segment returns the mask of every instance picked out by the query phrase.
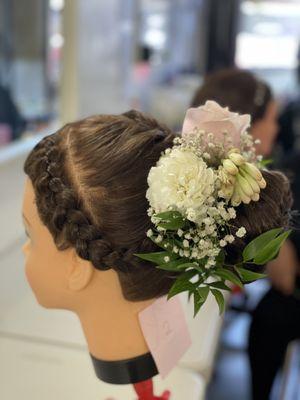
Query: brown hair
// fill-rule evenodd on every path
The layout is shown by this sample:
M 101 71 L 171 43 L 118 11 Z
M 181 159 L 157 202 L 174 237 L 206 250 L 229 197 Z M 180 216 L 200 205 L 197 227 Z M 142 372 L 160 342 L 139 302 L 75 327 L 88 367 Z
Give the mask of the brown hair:
M 31 180 L 34 188 L 37 208 L 41 220 L 51 233 L 58 249 L 63 250 L 73 246 L 81 258 L 91 261 L 95 268 L 102 270 L 113 268 L 118 274 L 125 299 L 133 301 L 143 300 L 158 297 L 167 293 L 174 281 L 174 274 L 155 268 L 152 264 L 137 258 L 134 254 L 157 251 L 157 246 L 146 236 L 146 232 L 152 225 L 147 213 L 148 203 L 145 196 L 147 188 L 147 178 L 150 168 L 155 165 L 164 149 L 172 146 L 174 136 L 170 130 L 153 119 L 135 110 L 119 115 L 102 115 L 90 117 L 67 125 L 55 133 L 42 139 L 29 154 L 24 166 L 24 170 Z M 275 173 L 264 173 L 270 188 L 263 190 L 262 201 L 241 207 L 242 214 L 239 218 L 239 223 L 250 229 L 254 236 L 266 229 L 285 225 L 288 206 L 287 195 L 288 190 L 282 190 L 286 180 L 283 175 Z
M 264 82 L 258 79 L 251 73 L 247 71 L 233 68 L 218 71 L 207 76 L 202 84 L 196 91 L 191 104 L 192 107 L 197 107 L 204 104 L 208 100 L 214 100 L 224 107 L 229 107 L 230 111 L 237 112 L 243 114 L 250 114 L 253 122 L 260 119 L 264 116 L 267 106 L 273 98 L 273 95 L 269 86 Z

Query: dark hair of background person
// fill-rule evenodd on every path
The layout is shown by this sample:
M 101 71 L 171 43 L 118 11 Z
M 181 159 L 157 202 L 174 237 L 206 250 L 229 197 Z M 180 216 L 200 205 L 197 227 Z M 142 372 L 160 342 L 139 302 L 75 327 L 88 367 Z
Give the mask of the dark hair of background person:
M 15 140 L 19 138 L 26 127 L 26 122 L 20 113 L 11 96 L 9 91 L 5 87 L 0 84 L 0 123 L 7 124 L 11 128 L 12 132 L 12 140 Z
M 195 94 L 191 103 L 191 107 L 197 107 L 204 104 L 208 100 L 214 100 L 224 107 L 229 107 L 230 111 L 251 115 L 252 123 L 262 118 L 270 101 L 273 100 L 273 95 L 269 86 L 264 82 L 258 79 L 251 73 L 247 71 L 234 68 L 220 70 L 208 75 L 204 80 L 203 84 L 199 87 Z
M 25 161 L 24 170 L 32 182 L 35 194 L 37 209 L 41 220 L 51 233 L 58 249 L 63 250 L 73 246 L 81 258 L 91 261 L 95 268 L 102 270 L 113 268 L 118 274 L 124 297 L 132 302 L 159 297 L 167 293 L 174 282 L 175 274 L 158 269 L 152 264 L 138 258 L 133 254 L 159 251 L 159 249 L 146 235 L 147 230 L 152 227 L 147 211 L 149 205 L 146 197 L 148 172 L 160 158 L 162 151 L 172 146 L 174 135 L 169 129 L 148 116 L 137 111 L 130 111 L 120 115 L 102 115 L 94 116 L 66 125 L 55 133 L 44 138 L 34 147 Z M 279 172 L 263 172 L 268 186 L 262 191 L 260 202 L 239 206 L 238 217 L 235 221 L 236 229 L 245 225 L 249 239 L 268 229 L 287 225 L 290 194 L 286 177 Z M 241 246 L 245 246 L 243 239 L 233 247 L 234 257 L 241 256 Z

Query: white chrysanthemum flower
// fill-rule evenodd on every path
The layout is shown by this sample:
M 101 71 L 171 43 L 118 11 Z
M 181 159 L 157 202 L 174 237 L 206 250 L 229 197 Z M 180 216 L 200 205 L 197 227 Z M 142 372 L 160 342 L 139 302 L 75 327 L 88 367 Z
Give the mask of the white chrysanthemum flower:
M 244 237 L 246 233 L 246 229 L 243 227 L 241 227 L 241 229 L 240 227 L 236 233 L 236 236 L 240 238 Z
M 225 240 L 221 239 L 219 243 L 221 247 L 225 247 L 227 244 L 227 242 Z
M 192 209 L 195 213 L 195 223 L 200 222 L 206 216 L 208 199 L 214 199 L 213 194 L 214 194 L 216 177 L 212 168 L 207 167 L 205 162 L 191 151 L 178 148 L 173 148 L 170 154 L 162 156 L 155 167 L 152 167 L 148 176 L 148 182 L 149 188 L 146 195 L 151 207 L 158 213 L 168 210 L 172 206 L 180 212 L 183 216 L 188 217 L 188 210 Z

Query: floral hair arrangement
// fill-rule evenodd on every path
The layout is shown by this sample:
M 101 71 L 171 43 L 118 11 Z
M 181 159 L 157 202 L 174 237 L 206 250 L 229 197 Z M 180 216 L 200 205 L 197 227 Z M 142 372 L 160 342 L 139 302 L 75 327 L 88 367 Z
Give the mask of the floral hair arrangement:
M 189 297 L 193 296 L 194 304 L 194 315 L 196 315 L 206 300 L 210 291 L 219 305 L 220 313 L 224 311 L 224 298 L 222 290 L 231 290 L 226 281 L 242 287 L 244 282 L 250 282 L 266 276 L 247 269 L 247 263 L 263 265 L 277 257 L 280 247 L 291 232 L 278 228 L 265 232 L 246 245 L 242 253 L 242 260 L 234 265 L 225 263 L 226 247 L 237 239 L 247 235 L 245 227 L 236 228 L 233 223 L 238 211 L 236 209 L 241 203 L 248 204 L 252 201 L 259 201 L 261 192 L 267 185 L 260 170 L 262 166 L 262 157 L 255 155 L 255 143 L 246 130 L 250 125 L 250 116 L 233 113 L 212 101 L 207 101 L 205 106 L 189 109 L 185 118 L 181 137 L 175 138 L 173 147 L 166 150 L 157 163 L 149 172 L 147 198 L 151 207 L 147 210 L 153 226 L 146 234 L 161 249 L 156 253 L 136 254 L 139 258 L 154 263 L 157 268 L 177 273 L 167 298 L 188 290 Z

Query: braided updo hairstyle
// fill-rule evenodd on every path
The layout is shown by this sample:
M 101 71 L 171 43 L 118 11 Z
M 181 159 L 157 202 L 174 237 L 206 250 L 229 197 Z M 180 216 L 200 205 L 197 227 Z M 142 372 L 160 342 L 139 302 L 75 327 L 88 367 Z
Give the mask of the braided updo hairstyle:
M 158 160 L 165 149 L 172 146 L 174 136 L 168 128 L 158 124 L 156 120 L 136 111 L 130 111 L 120 115 L 104 115 L 94 116 L 66 125 L 55 133 L 44 138 L 33 148 L 24 165 L 24 170 L 32 182 L 35 194 L 38 212 L 41 220 L 51 233 L 58 250 L 64 250 L 73 246 L 80 257 L 91 262 L 96 269 L 105 270 L 112 268 L 118 273 L 124 297 L 133 301 L 150 299 L 166 294 L 174 281 L 169 273 L 157 269 L 152 265 L 137 258 L 133 253 L 139 253 L 157 251 L 157 247 L 146 237 L 146 231 L 150 228 L 151 222 L 147 214 L 148 204 L 145 196 L 147 188 L 147 177 L 150 169 Z
M 132 302 L 156 298 L 166 294 L 174 282 L 176 274 L 158 269 L 152 264 L 138 258 L 133 254 L 154 252 L 159 249 L 145 234 L 151 226 L 151 220 L 147 214 L 148 204 L 146 197 L 148 175 L 151 167 L 155 165 L 164 150 L 172 146 L 174 137 L 170 130 L 153 119 L 137 111 L 130 111 L 120 115 L 104 115 L 94 116 L 66 125 L 55 133 L 44 138 L 32 149 L 24 165 L 24 170 L 33 184 L 37 209 L 41 220 L 51 233 L 58 250 L 64 250 L 73 246 L 80 258 L 89 260 L 96 269 L 101 270 L 114 269 L 118 274 L 124 297 Z M 235 229 L 244 226 L 247 231 L 247 238 L 237 239 L 228 249 L 228 261 L 233 262 L 239 259 L 246 242 L 263 232 L 276 227 L 284 227 L 288 225 L 291 196 L 287 178 L 281 173 L 263 171 L 264 177 L 267 183 L 266 189 L 262 190 L 260 201 L 240 206 L 237 211 L 237 217 L 234 221 Z

